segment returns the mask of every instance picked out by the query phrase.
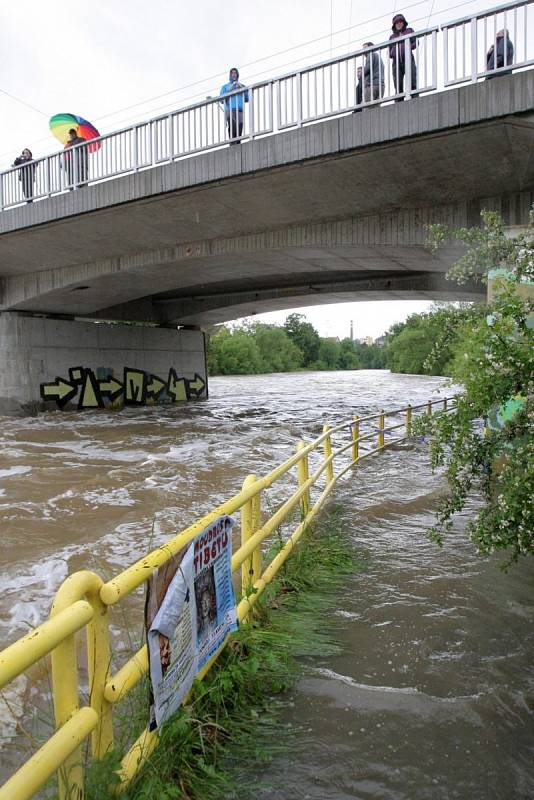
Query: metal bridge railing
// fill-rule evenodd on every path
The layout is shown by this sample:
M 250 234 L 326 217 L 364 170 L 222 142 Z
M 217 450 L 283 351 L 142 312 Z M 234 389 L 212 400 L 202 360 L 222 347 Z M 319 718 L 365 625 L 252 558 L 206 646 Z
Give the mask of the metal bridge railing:
M 508 72 L 511 68 L 522 69 L 534 65 L 534 37 L 527 34 L 534 29 L 534 0 L 516 1 L 439 26 L 435 26 L 398 39 L 393 46 L 389 41 L 261 82 L 222 97 L 215 97 L 157 117 L 71 148 L 72 162 L 67 163 L 64 151 L 37 160 L 29 166 L 11 168 L 0 173 L 0 210 L 67 191 L 194 155 L 200 152 L 310 124 L 326 118 L 412 97 Z M 505 47 L 504 65 L 500 66 L 496 57 L 488 70 L 488 52 L 491 45 L 497 51 L 497 33 L 507 29 L 515 52 Z M 227 124 L 231 103 L 243 106 L 243 129 L 241 133 Z
M 442 413 L 451 410 L 451 397 L 349 420 L 332 428 L 324 426 L 322 434 L 310 443 L 298 443 L 295 454 L 263 477 L 247 476 L 240 492 L 106 583 L 94 572 L 80 571 L 68 577 L 59 588 L 48 620 L 0 652 L 0 690 L 47 656 L 51 656 L 52 686 L 56 731 L 0 788 L 0 800 L 28 800 L 57 772 L 59 800 L 83 797 L 84 767 L 88 757 L 82 755 L 82 745 L 89 736 L 92 759 L 100 759 L 114 747 L 113 709 L 148 671 L 148 653 L 146 644 L 113 674 L 109 611 L 147 581 L 151 574 L 178 553 L 221 514 L 240 513 L 241 545 L 232 558 L 232 572 L 241 571 L 242 596 L 237 608 L 238 620 L 246 620 L 261 593 L 273 578 L 319 510 L 339 479 L 365 459 L 412 436 L 412 414 L 431 414 L 436 406 Z M 141 769 L 158 742 L 158 732 L 145 730 L 122 759 L 118 792 L 124 790 Z M 262 567 L 262 545 L 283 523 L 294 524 L 294 512 L 300 512 L 300 522 L 287 538 L 282 538 L 283 545 L 270 564 Z M 284 500 L 277 499 L 276 510 L 268 516 L 261 508 L 272 505 L 267 491 L 281 480 Z M 79 665 L 76 632 L 86 630 L 85 664 Z M 81 687 L 85 685 L 85 674 L 89 688 L 87 704 L 80 706 Z M 224 644 L 198 676 L 200 680 L 209 670 L 222 650 Z

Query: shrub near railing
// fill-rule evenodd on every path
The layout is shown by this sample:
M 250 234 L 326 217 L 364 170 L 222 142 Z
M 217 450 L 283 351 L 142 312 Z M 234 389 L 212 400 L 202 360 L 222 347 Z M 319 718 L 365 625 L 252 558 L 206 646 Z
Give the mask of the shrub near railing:
M 57 730 L 18 770 L 0 789 L 0 800 L 28 800 L 57 772 L 59 800 L 83 797 L 84 776 L 81 744 L 90 736 L 90 749 L 93 759 L 101 759 L 114 748 L 112 709 L 148 673 L 148 654 L 146 644 L 115 673 L 111 674 L 111 653 L 108 610 L 146 582 L 155 569 L 164 565 L 220 515 L 240 512 L 241 545 L 232 558 L 232 572 L 241 571 L 242 596 L 237 608 L 238 620 L 246 620 L 260 596 L 284 563 L 340 478 L 358 466 L 360 462 L 412 436 L 413 412 L 430 416 L 437 405 L 443 414 L 451 409 L 448 397 L 423 404 L 361 417 L 332 427 L 324 426 L 323 433 L 309 444 L 299 442 L 295 454 L 262 478 L 250 474 L 245 480 L 241 491 L 120 574 L 106 582 L 92 572 L 82 571 L 69 576 L 58 590 L 49 619 L 0 653 L 0 690 L 47 655 L 51 654 L 54 709 Z M 145 730 L 124 756 L 119 772 L 120 786 L 124 789 L 138 773 L 158 743 L 158 732 Z M 289 474 L 296 467 L 297 488 L 267 519 L 262 513 L 262 496 L 275 483 Z M 262 568 L 262 545 L 298 509 L 302 519 L 266 567 Z M 75 633 L 86 628 L 89 703 L 80 708 L 80 683 Z M 223 649 L 224 645 L 196 676 L 201 681 Z M 333 437 L 345 440 L 333 446 Z

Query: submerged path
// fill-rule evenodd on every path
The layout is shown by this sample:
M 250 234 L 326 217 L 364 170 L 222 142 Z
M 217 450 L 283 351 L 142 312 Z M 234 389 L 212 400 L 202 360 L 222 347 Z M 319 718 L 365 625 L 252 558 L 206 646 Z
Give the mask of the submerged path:
M 337 656 L 305 660 L 303 677 L 293 693 L 285 716 L 298 732 L 299 749 L 285 760 L 278 756 L 261 779 L 264 788 L 253 799 L 366 800 L 519 800 L 534 797 L 533 561 L 527 561 L 505 574 L 498 569 L 499 558 L 480 559 L 465 538 L 465 515 L 441 551 L 424 536 L 445 483 L 429 471 L 426 444 L 409 443 L 362 463 L 355 478 L 341 481 L 332 501 L 341 506 L 343 525 L 365 564 L 336 599 L 326 625 L 334 629 L 342 651 Z M 67 573 L 86 567 L 109 576 L 239 489 L 247 472 L 263 474 L 292 453 L 299 438 L 312 438 L 328 423 L 410 402 L 420 403 L 439 390 L 441 379 L 373 371 L 212 378 L 210 400 L 187 407 L 127 409 L 117 413 L 49 414 L 33 418 L 0 420 L 0 587 L 0 647 L 46 617 L 53 594 Z M 19 760 L 19 744 L 8 709 L 0 703 L 0 780 Z M 47 698 L 25 678 L 16 684 L 8 700 L 29 729 L 32 709 L 47 707 Z M 141 630 L 142 595 L 127 608 L 132 631 Z M 248 800 L 245 787 L 239 787 L 239 800 Z

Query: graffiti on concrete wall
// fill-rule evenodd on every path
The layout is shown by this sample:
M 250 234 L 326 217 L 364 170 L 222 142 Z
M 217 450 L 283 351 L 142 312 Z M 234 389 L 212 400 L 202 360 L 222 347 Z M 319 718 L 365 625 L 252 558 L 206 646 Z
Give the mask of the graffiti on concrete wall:
M 59 408 L 63 409 L 69 404 L 77 403 L 78 410 L 104 408 L 113 404 L 121 404 L 135 406 L 156 403 L 173 403 L 200 398 L 205 391 L 206 385 L 204 379 L 196 373 L 192 380 L 177 374 L 174 368 L 170 369 L 166 380 L 154 374 L 134 368 L 125 367 L 121 381 L 116 377 L 111 368 L 101 367 L 94 371 L 90 368 L 78 366 L 69 368 L 69 378 L 56 377 L 55 381 L 40 384 L 40 395 L 43 401 L 54 401 Z

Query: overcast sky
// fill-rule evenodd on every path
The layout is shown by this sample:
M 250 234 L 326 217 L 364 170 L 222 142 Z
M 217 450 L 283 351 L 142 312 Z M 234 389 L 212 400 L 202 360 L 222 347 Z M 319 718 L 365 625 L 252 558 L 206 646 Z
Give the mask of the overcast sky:
M 457 18 L 495 4 L 476 1 L 417 0 L 408 4 L 387 0 L 364 3 L 359 0 L 240 0 L 225 3 L 206 0 L 185 3 L 174 0 L 126 0 L 67 3 L 62 0 L 4 0 L 0 31 L 2 66 L 0 102 L 2 125 L 0 137 L 0 169 L 6 169 L 25 146 L 37 157 L 60 149 L 48 129 L 48 117 L 64 111 L 88 118 L 103 134 L 218 93 L 231 65 L 239 66 L 242 82 L 249 83 L 289 71 L 300 65 L 311 64 L 357 48 L 370 39 L 377 43 L 390 37 L 392 14 L 401 10 L 415 29 Z M 352 318 L 356 337 L 376 336 L 409 313 L 426 309 L 429 303 L 384 302 L 348 304 L 301 310 L 323 335 L 347 336 Z M 274 319 L 284 320 L 287 311 Z

